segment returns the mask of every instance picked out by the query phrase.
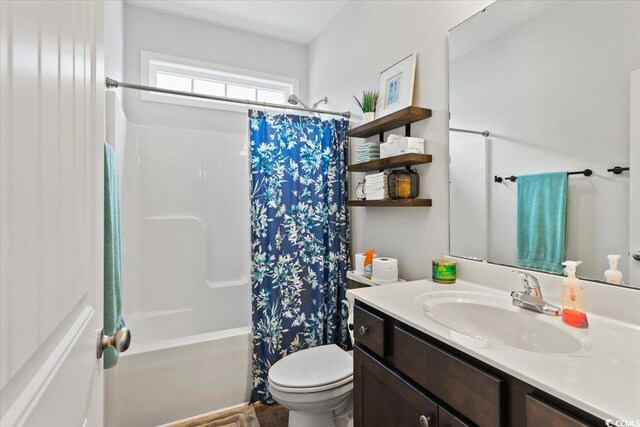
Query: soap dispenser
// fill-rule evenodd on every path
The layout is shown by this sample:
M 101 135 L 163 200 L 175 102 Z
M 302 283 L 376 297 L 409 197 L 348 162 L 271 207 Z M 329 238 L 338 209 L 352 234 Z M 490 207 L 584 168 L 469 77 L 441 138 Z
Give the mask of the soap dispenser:
M 562 317 L 564 322 L 569 325 L 580 328 L 584 328 L 588 327 L 588 322 L 585 310 L 583 284 L 576 276 L 576 268 L 582 261 L 566 261 L 562 263 L 565 267 L 565 272 L 568 276 L 563 279 L 562 289 L 563 295 L 563 306 Z
M 606 282 L 613 284 L 622 284 L 623 274 L 618 269 L 618 261 L 622 255 L 617 254 L 615 255 L 609 255 L 607 256 L 609 264 L 609 269 L 605 271 L 604 275 Z

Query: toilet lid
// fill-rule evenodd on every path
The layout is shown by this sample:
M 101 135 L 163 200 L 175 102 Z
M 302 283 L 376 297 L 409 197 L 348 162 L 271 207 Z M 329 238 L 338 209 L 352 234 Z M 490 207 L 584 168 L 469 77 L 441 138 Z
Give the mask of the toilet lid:
M 353 358 L 345 351 L 336 345 L 330 344 L 299 351 L 286 356 L 271 367 L 268 374 L 270 383 L 289 388 L 311 388 L 338 382 L 353 374 Z

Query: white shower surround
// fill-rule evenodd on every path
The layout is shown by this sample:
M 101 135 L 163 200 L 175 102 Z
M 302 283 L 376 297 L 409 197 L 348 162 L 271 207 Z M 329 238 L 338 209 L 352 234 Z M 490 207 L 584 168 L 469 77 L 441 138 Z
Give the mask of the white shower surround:
M 132 333 L 132 344 L 129 350 L 121 355 L 117 368 L 107 371 L 107 425 L 120 427 L 157 425 L 243 403 L 249 400 L 251 373 L 249 171 L 246 132 L 230 134 L 129 124 L 126 125 L 126 141 L 117 144 L 121 169 L 123 289 L 123 316 Z

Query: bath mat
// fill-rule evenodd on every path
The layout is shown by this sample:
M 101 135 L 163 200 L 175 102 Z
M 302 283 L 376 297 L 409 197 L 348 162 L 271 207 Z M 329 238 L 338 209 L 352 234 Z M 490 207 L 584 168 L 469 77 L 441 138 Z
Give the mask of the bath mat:
M 215 413 L 214 413 L 179 423 L 173 424 L 172 427 L 261 427 L 255 412 L 251 405 L 241 407 Z
M 260 427 L 288 427 L 288 422 L 289 412 L 287 409 L 276 403 L 269 405 L 259 402 L 253 404 L 254 409 L 260 425 Z

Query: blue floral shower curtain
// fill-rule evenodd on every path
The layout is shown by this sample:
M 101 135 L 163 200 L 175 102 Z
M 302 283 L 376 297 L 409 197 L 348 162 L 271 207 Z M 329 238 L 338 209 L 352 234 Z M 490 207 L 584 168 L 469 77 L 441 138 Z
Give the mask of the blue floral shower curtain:
M 349 259 L 349 230 L 347 200 L 347 140 L 348 120 L 323 120 L 318 118 L 293 115 L 272 115 L 250 110 L 251 184 L 253 363 L 253 389 L 251 401 L 273 402 L 268 390 L 268 370 L 273 364 L 286 355 L 305 348 L 331 343 L 346 346 L 348 334 L 346 322 L 347 312 L 341 301 L 345 298 L 347 264 Z

